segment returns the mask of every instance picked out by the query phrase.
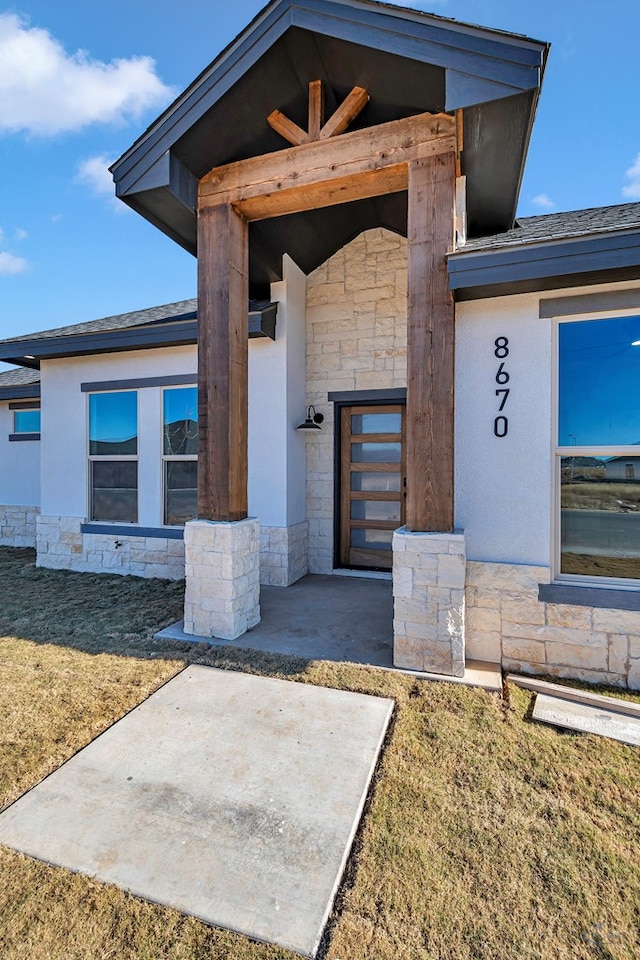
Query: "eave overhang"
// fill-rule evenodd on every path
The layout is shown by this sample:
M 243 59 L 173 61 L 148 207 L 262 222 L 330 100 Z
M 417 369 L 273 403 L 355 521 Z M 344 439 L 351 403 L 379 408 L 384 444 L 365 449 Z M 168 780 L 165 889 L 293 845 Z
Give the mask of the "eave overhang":
M 89 333 L 37 337 L 0 343 L 0 360 L 33 369 L 39 369 L 41 361 L 60 358 L 112 353 L 143 349 L 160 348 L 196 344 L 198 339 L 198 323 L 195 313 L 192 318 L 171 322 L 156 321 L 152 324 Z M 251 303 L 248 313 L 248 337 L 276 339 L 276 320 L 278 303 Z M 17 396 L 29 396 L 29 394 L 13 394 Z M 4 395 L 0 387 L 0 399 Z M 15 390 L 19 387 L 7 388 Z
M 310 80 L 323 80 L 329 111 L 356 85 L 364 86 L 372 98 L 355 125 L 372 126 L 417 113 L 464 110 L 463 172 L 467 175 L 469 235 L 497 232 L 512 225 L 529 137 L 548 49 L 545 43 L 366 0 L 272 0 L 243 32 L 112 167 L 118 197 L 195 255 L 197 181 L 213 167 L 282 149 L 286 145 L 265 121 L 276 107 L 303 124 Z M 276 278 L 283 249 L 307 271 L 317 264 L 305 256 L 307 226 L 287 224 L 288 247 L 281 249 L 283 233 L 278 223 L 253 229 L 250 273 L 254 286 Z M 348 240 L 354 229 L 344 211 L 316 211 L 314 230 L 322 237 L 333 236 L 317 252 L 324 258 Z M 399 218 L 370 200 L 359 216 L 365 225 L 395 225 Z
M 38 399 L 40 396 L 40 382 L 23 385 L 16 385 L 0 386 L 0 401 L 13 400 L 21 400 Z
M 640 231 L 636 229 L 526 243 L 483 250 L 456 251 L 448 256 L 450 287 L 457 302 L 607 282 L 622 281 L 640 278 Z

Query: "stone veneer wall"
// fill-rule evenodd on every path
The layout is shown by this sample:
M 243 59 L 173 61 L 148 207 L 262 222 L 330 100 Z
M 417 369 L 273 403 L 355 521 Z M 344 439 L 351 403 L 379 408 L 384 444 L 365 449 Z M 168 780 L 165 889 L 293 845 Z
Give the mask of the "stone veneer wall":
M 10 505 L 4 506 L 0 505 L 0 546 L 23 547 L 34 547 L 36 543 L 36 523 L 40 508 L 29 506 L 16 506 Z
M 332 573 L 334 546 L 334 409 L 327 396 L 329 392 L 406 387 L 407 240 L 381 228 L 365 231 L 308 276 L 307 288 L 307 402 L 324 414 L 325 420 L 318 434 L 307 434 L 307 515 L 309 523 L 309 572 L 314 573 Z
M 81 519 L 64 517 L 39 517 L 36 542 L 36 513 L 35 508 L 0 508 L 0 545 L 19 546 L 37 546 L 37 565 L 43 567 L 98 573 L 105 572 L 174 580 L 184 579 L 185 574 L 185 548 L 183 539 L 81 533 Z M 288 528 L 262 527 L 260 531 L 260 583 L 288 587 L 307 573 L 307 523 L 303 522 Z M 24 515 L 27 510 L 32 511 L 31 524 L 32 533 L 30 538 L 22 533 L 27 523 Z M 12 531 L 11 540 L 5 538 L 4 509 L 12 520 L 5 528 Z
M 260 621 L 259 589 L 259 522 L 255 517 L 235 522 L 217 522 L 202 520 L 189 521 L 185 526 L 186 577 L 184 612 L 184 631 L 189 635 L 235 640 Z
M 466 583 L 466 649 L 468 658 L 502 663 L 504 668 L 518 672 L 537 673 L 640 690 L 640 612 L 587 607 L 538 601 L 538 584 L 551 582 L 550 568 L 496 563 L 467 562 Z
M 184 578 L 185 565 L 184 554 L 184 543 L 182 539 L 152 538 L 98 534 L 82 534 L 80 518 L 40 516 L 37 523 L 37 566 L 58 569 L 67 569 L 81 572 L 129 574 L 146 578 L 158 578 L 176 580 Z
M 393 533 L 393 578 L 394 618 L 393 663 L 398 667 L 457 677 L 463 677 L 465 668 L 465 539 L 462 533 L 429 533 L 408 531 L 403 527 Z
M 308 572 L 308 522 L 304 521 L 289 527 L 278 527 L 260 526 L 260 584 L 276 586 L 288 586 L 302 578 Z

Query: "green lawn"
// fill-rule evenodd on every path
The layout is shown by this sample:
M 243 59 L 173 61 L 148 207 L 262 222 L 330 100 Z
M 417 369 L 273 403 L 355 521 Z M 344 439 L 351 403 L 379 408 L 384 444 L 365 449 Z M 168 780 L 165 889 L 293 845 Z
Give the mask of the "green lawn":
M 491 694 L 448 684 L 424 683 L 392 672 L 194 646 L 159 644 L 151 638 L 155 629 L 181 616 L 180 584 L 34 569 L 32 551 L 0 549 L 0 803 L 8 804 L 190 662 L 394 697 L 398 707 L 320 956 L 329 960 L 507 960 L 590 958 L 629 960 L 640 956 L 640 749 L 593 736 L 563 732 L 530 721 L 532 694 L 511 686 L 506 703 Z M 80 960 L 184 958 L 220 960 L 292 960 L 287 951 L 258 944 L 132 897 L 116 889 L 0 849 L 0 960 Z

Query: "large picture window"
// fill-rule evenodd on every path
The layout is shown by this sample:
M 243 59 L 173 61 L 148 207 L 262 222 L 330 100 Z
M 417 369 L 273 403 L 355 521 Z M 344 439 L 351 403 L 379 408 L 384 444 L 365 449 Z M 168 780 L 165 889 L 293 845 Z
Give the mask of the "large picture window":
M 90 520 L 99 521 L 138 523 L 138 418 L 137 391 L 122 391 L 121 392 L 89 394 Z
M 605 578 L 628 581 L 640 579 L 640 316 L 560 322 L 558 354 L 559 362 L 557 471 L 560 490 L 559 530 L 559 573 L 561 577 Z
M 168 525 L 181 525 L 197 516 L 197 462 L 198 444 L 197 387 L 192 387 L 165 389 L 163 395 L 164 523 Z

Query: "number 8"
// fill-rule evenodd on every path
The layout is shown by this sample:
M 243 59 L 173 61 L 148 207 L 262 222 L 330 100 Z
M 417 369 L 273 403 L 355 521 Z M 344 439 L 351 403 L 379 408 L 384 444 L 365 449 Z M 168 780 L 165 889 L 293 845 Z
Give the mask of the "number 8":
M 509 354 L 508 344 L 509 342 L 507 337 L 502 336 L 495 339 L 495 349 L 494 354 L 496 358 L 501 359 L 506 358 Z

